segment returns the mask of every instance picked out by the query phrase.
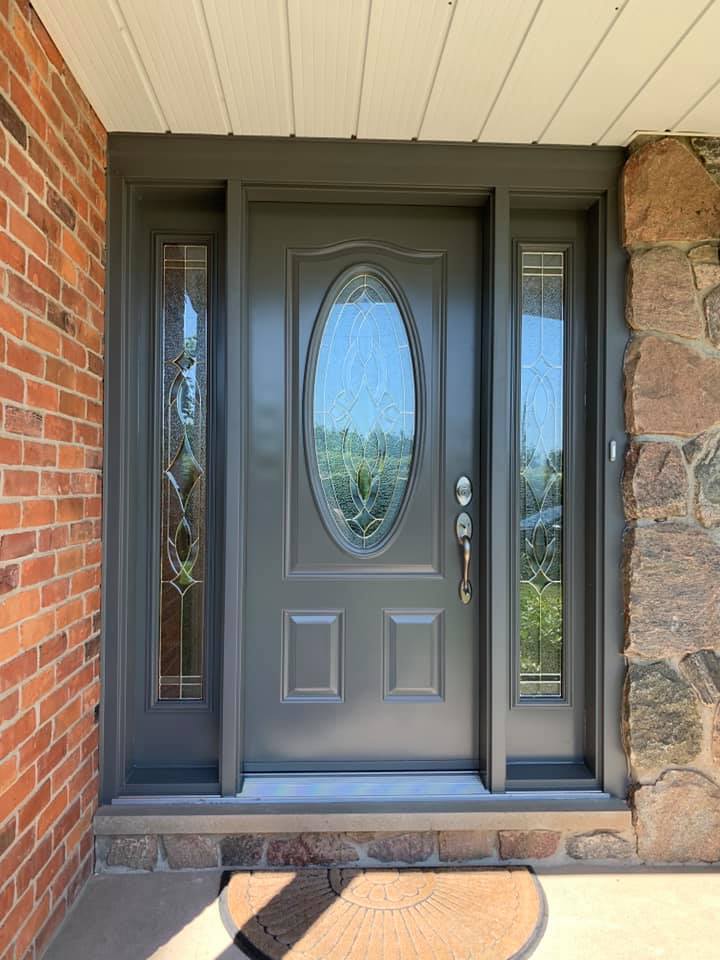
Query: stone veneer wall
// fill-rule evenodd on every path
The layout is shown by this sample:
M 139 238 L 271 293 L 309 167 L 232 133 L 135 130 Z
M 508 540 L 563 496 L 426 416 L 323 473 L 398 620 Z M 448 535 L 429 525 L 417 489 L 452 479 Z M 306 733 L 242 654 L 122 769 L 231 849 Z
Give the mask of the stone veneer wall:
M 41 954 L 93 869 L 92 819 L 98 797 L 98 734 L 101 529 L 102 411 L 106 133 L 28 0 L 0 0 L 0 957 L 4 960 L 27 960 Z
M 640 859 L 649 862 L 714 862 L 720 860 L 720 325 L 720 140 L 664 138 L 641 145 L 627 160 L 623 181 L 624 241 L 629 257 L 626 317 L 632 332 L 625 359 L 627 432 L 631 435 L 624 473 L 624 500 L 627 522 L 625 558 L 627 674 L 623 730 L 629 761 L 634 822 Z
M 542 862 L 548 866 L 582 861 L 637 862 L 634 836 L 624 831 L 607 829 L 584 831 L 556 829 L 502 829 L 493 830 L 416 831 L 395 833 L 383 832 L 315 832 L 288 834 L 249 834 L 215 835 L 191 834 L 101 836 L 96 839 L 97 870 L 103 872 L 154 871 L 227 867 L 262 867 L 342 865 L 352 866 L 421 865 L 427 866 L 456 863 Z

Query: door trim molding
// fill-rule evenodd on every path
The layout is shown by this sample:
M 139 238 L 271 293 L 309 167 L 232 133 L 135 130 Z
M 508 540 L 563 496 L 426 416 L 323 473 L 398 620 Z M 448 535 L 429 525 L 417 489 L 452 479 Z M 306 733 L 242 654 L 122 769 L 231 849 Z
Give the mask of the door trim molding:
M 498 589 L 507 574 L 512 545 L 507 527 L 510 494 L 501 452 L 507 445 L 511 392 L 501 367 L 510 362 L 508 337 L 511 284 L 510 207 L 520 199 L 528 206 L 551 202 L 591 211 L 597 240 L 598 274 L 594 296 L 598 312 L 596 401 L 598 406 L 597 463 L 605 466 L 594 479 L 597 508 L 594 552 L 599 600 L 594 611 L 597 711 L 594 744 L 604 792 L 619 797 L 626 793 L 626 762 L 620 739 L 620 705 L 623 673 L 621 580 L 618 573 L 623 527 L 620 493 L 621 456 L 612 464 L 602 455 L 609 436 L 622 440 L 622 356 L 627 335 L 623 320 L 624 258 L 618 239 L 617 184 L 625 153 L 619 148 L 397 143 L 176 135 L 110 134 L 108 182 L 108 265 L 104 494 L 103 549 L 103 689 L 101 737 L 102 798 L 107 802 L 117 795 L 125 776 L 124 687 L 128 592 L 127 488 L 122 457 L 129 444 L 124 375 L 128 357 L 127 330 L 130 305 L 130 249 L 133 192 L 143 186 L 224 186 L 226 193 L 226 313 L 240 322 L 228 324 L 226 350 L 225 436 L 235 442 L 226 446 L 222 700 L 220 751 L 221 793 L 229 798 L 242 788 L 242 627 L 245 553 L 237 547 L 245 541 L 246 404 L 238 403 L 247 384 L 247 217 L 249 200 L 302 198 L 305 202 L 336 201 L 481 205 L 489 248 L 483 257 L 484 365 L 482 376 L 482 462 L 491 464 L 480 494 L 487 522 L 481 535 L 481 561 L 489 572 L 482 596 L 484 624 L 481 657 L 488 688 L 481 727 L 489 733 L 480 750 L 489 789 L 498 794 L 506 789 L 505 721 L 508 693 L 510 598 Z

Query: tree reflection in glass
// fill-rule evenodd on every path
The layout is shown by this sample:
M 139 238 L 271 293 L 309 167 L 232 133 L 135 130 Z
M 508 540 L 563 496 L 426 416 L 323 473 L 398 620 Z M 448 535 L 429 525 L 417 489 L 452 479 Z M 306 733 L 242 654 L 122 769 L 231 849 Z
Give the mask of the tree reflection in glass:
M 163 406 L 161 508 L 161 582 L 158 698 L 162 700 L 202 699 L 204 689 L 204 622 L 206 457 L 207 323 L 207 248 L 203 245 L 163 244 L 163 291 L 162 334 Z
M 407 490 L 414 453 L 416 410 L 416 385 L 408 331 L 398 302 L 380 276 L 362 270 L 345 282 L 325 314 L 316 361 L 312 399 L 312 416 L 315 462 L 321 492 L 327 507 L 327 513 L 341 543 L 354 551 L 373 552 L 382 546 L 392 531 Z
M 520 543 L 519 547 L 520 593 L 520 695 L 524 698 L 563 696 L 563 609 L 562 586 L 564 418 L 563 414 L 564 292 L 564 253 L 557 251 L 525 251 L 521 251 L 520 407 L 519 467 L 520 471 Z

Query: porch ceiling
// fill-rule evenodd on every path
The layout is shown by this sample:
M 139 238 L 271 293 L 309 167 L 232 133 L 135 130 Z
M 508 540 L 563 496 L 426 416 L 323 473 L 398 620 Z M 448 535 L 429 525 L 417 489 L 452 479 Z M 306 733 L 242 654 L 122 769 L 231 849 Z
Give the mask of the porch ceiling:
M 638 130 L 720 134 L 720 0 L 380 0 L 32 0 L 35 7 L 109 131 L 159 132 L 319 137 L 573 144 L 625 144 Z

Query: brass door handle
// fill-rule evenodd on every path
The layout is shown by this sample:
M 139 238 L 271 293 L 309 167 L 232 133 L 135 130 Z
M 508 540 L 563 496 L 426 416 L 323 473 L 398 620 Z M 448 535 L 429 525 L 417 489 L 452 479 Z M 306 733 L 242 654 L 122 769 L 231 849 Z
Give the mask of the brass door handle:
M 462 551 L 462 577 L 459 587 L 459 594 L 461 601 L 465 605 L 469 604 L 472 598 L 472 588 L 470 580 L 471 551 L 472 521 L 467 513 L 461 513 L 456 520 L 456 535 Z
M 471 541 L 468 536 L 464 536 L 462 540 L 463 564 L 463 574 L 459 589 L 459 593 L 462 603 L 466 605 L 470 603 L 472 596 L 472 589 L 470 581 L 471 545 Z

